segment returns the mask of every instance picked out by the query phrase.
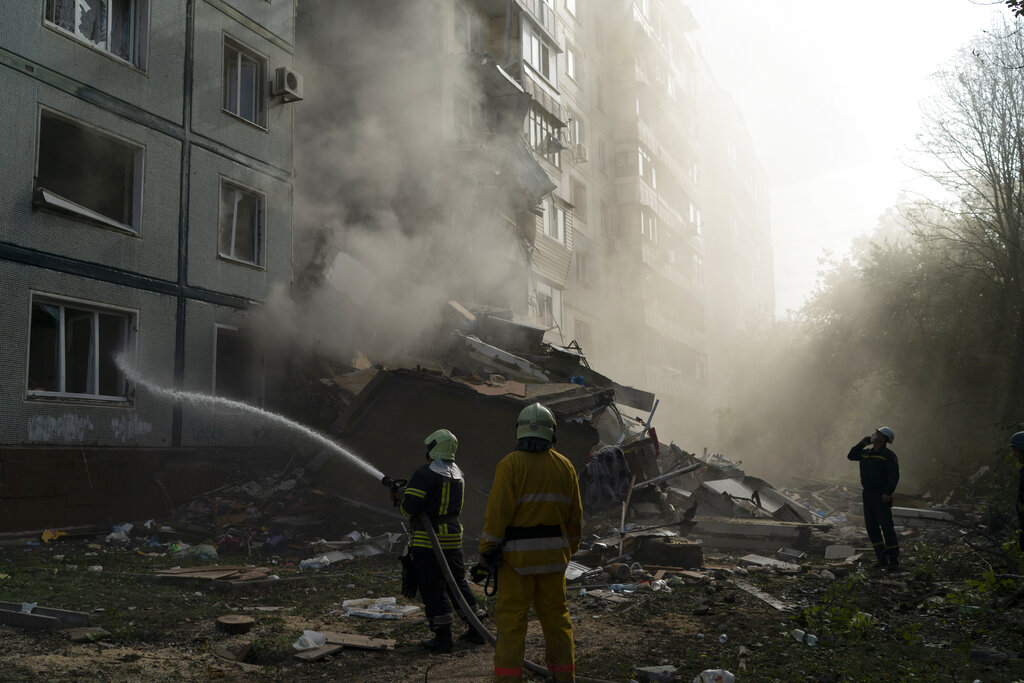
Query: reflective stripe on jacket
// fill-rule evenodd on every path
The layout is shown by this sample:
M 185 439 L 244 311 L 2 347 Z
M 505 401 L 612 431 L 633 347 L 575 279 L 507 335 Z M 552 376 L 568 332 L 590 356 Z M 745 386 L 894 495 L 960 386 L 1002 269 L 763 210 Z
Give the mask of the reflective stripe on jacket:
M 520 575 L 564 572 L 571 556 L 579 548 L 582 523 L 582 510 L 576 468 L 563 456 L 550 448 L 541 452 L 513 451 L 504 457 L 497 466 L 493 485 L 488 498 L 485 522 L 480 544 L 481 553 L 504 541 L 503 560 Z M 553 527 L 560 527 L 561 533 L 556 536 L 539 531 L 533 538 L 529 532 L 530 527 Z M 509 526 L 517 529 L 515 536 L 506 540 L 506 530 Z
M 457 517 L 462 509 L 464 497 L 464 478 L 452 478 L 442 475 L 428 464 L 417 469 L 412 476 L 405 490 L 399 509 L 402 515 L 411 518 L 412 534 L 411 547 L 415 550 L 431 550 L 432 546 L 427 531 L 422 527 L 418 518 L 420 512 L 426 512 L 434 528 L 443 550 L 462 549 L 463 528 Z

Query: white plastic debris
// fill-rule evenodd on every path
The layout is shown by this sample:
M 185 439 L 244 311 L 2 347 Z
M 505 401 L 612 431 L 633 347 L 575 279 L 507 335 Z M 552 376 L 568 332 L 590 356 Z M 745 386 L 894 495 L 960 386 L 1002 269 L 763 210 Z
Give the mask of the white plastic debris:
M 341 561 L 353 559 L 353 555 L 349 553 L 341 551 L 334 551 L 302 560 L 299 564 L 299 569 L 308 570 L 319 569 Z
M 304 630 L 302 635 L 292 646 L 297 650 L 304 650 L 320 648 L 326 644 L 326 636 L 322 633 L 310 630 Z
M 31 603 L 21 603 L 21 613 L 27 614 L 31 614 L 38 604 L 39 603 L 35 602 Z
M 343 601 L 342 606 L 347 615 L 378 619 L 401 619 L 406 615 L 419 611 L 420 607 L 413 605 L 397 606 L 395 597 L 386 597 L 384 598 L 367 598 L 347 600 Z
M 693 679 L 693 683 L 734 683 L 736 677 L 730 672 L 723 669 L 709 669 L 701 672 L 698 676 Z

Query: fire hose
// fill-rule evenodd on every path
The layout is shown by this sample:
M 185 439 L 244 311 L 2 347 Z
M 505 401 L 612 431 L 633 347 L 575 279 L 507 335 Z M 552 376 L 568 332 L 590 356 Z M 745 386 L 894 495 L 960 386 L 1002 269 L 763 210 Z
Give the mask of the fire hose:
M 458 584 L 448 564 L 430 520 L 425 513 L 420 513 L 419 518 L 430 539 L 437 561 L 444 575 L 451 594 L 456 599 L 463 614 L 472 626 L 493 648 L 496 644 L 496 637 L 483 625 L 469 606 L 461 592 Z M 545 676 L 549 675 L 548 669 L 524 658 L 523 666 L 532 672 Z M 575 680 L 581 683 L 615 683 L 611 681 L 576 676 Z

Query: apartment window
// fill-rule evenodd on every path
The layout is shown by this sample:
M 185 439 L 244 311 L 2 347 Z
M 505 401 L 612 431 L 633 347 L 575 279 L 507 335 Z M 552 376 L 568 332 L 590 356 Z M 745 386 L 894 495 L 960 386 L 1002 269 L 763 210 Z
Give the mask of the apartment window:
M 575 178 L 571 180 L 572 196 L 572 201 L 575 208 L 574 215 L 585 222 L 587 217 L 587 187 L 583 182 Z
M 606 202 L 602 200 L 600 204 L 600 214 L 601 228 L 604 235 L 617 238 L 618 234 L 617 226 L 615 225 L 613 212 L 611 206 Z
M 640 224 L 642 236 L 657 244 L 657 217 L 651 209 L 647 208 L 641 208 L 640 213 Z
M 693 255 L 693 280 L 700 288 L 704 282 L 704 270 L 702 257 L 698 255 Z
M 134 315 L 127 312 L 101 308 L 75 302 L 33 296 L 31 310 L 27 390 L 29 395 L 46 395 L 114 399 L 123 399 L 127 394 L 125 376 L 117 366 L 115 358 L 123 352 L 130 352 Z
M 224 71 L 223 75 L 224 89 L 224 110 L 231 114 L 266 129 L 266 102 L 267 60 L 244 46 L 226 37 L 224 43 Z
M 478 96 L 472 95 L 465 91 L 461 91 L 455 96 L 453 110 L 454 108 L 455 129 L 456 137 L 461 140 L 466 140 L 487 129 L 484 104 Z
M 566 218 L 566 210 L 553 201 L 550 205 L 546 205 L 544 224 L 544 231 L 545 235 L 561 244 L 565 244 Z
M 591 273 L 590 258 L 589 254 L 581 250 L 575 250 L 574 254 L 576 270 L 576 279 L 578 283 L 584 286 L 589 285 Z
M 569 141 L 574 145 L 585 144 L 585 129 L 584 122 L 575 115 L 571 115 L 568 124 Z
M 483 51 L 483 25 L 480 17 L 473 12 L 462 2 L 457 2 L 455 6 L 455 18 L 454 30 L 456 43 L 466 52 L 479 53 Z
M 143 69 L 145 65 L 147 34 L 146 29 L 148 10 L 148 0 L 46 0 L 44 17 L 46 24 L 52 26 L 84 43 Z
M 566 71 L 568 76 L 576 81 L 580 81 L 582 78 L 582 66 L 579 61 L 576 49 L 573 47 L 566 47 Z
M 49 209 L 109 227 L 138 232 L 141 221 L 141 200 L 143 151 L 140 147 L 72 120 L 44 110 L 40 116 L 37 168 L 35 182 L 34 207 Z
M 530 23 L 524 23 L 523 29 L 524 51 L 524 60 L 539 74 L 553 86 L 557 86 L 555 59 L 556 53 L 553 47 L 548 44 L 536 31 Z
M 701 235 L 703 231 L 703 227 L 701 210 L 691 201 L 689 203 L 689 220 L 692 231 L 697 235 Z
M 577 16 L 577 5 L 576 0 L 566 0 L 565 5 L 568 13 L 573 16 Z
M 655 189 L 657 189 L 657 182 L 656 171 L 651 157 L 642 147 L 638 147 L 638 172 L 641 178 L 645 180 Z
M 250 337 L 235 327 L 218 325 L 215 327 L 214 350 L 214 380 L 213 393 L 218 396 L 248 402 L 259 402 L 262 385 L 262 375 Z
M 560 150 L 562 146 L 558 143 L 555 126 L 552 118 L 535 103 L 529 110 L 527 122 L 529 142 L 532 148 L 557 167 L 560 167 Z
M 262 266 L 264 261 L 265 213 L 265 198 L 262 194 L 225 180 L 221 180 L 218 252 L 223 257 L 253 265 Z
M 562 291 L 546 283 L 538 282 L 536 286 L 535 306 L 537 323 L 542 327 L 548 328 L 561 326 L 561 299 Z

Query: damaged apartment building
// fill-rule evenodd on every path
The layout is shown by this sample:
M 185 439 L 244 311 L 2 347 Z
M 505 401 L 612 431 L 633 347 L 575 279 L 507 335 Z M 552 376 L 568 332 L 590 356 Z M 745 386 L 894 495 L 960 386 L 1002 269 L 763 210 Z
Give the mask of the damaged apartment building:
M 23 142 L 0 151 L 6 200 L 0 220 L 0 261 L 5 339 L 0 358 L 0 529 L 33 528 L 172 509 L 198 489 L 293 454 L 298 440 L 236 411 L 204 408 L 155 395 L 126 377 L 118 356 L 159 386 L 232 398 L 281 410 L 328 434 L 394 476 L 403 476 L 406 449 L 441 424 L 454 430 L 477 462 L 465 466 L 475 481 L 485 481 L 507 444 L 498 438 L 524 401 L 549 401 L 562 422 L 559 436 L 579 468 L 593 445 L 618 438 L 655 410 L 666 437 L 694 447 L 710 438 L 710 403 L 723 344 L 774 309 L 765 181 L 741 119 L 702 61 L 693 14 L 682 0 L 203 0 L 178 4 L 147 0 L 32 0 L 11 11 L 0 34 L 7 135 Z M 340 495 L 369 496 L 347 469 L 319 464 L 322 482 Z
M 188 3 L 141 0 L 28 0 L 7 4 L 0 36 L 0 89 L 4 93 L 2 125 L 7 142 L 0 151 L 0 281 L 3 340 L 0 357 L 0 530 L 39 528 L 167 507 L 201 484 L 204 472 L 228 468 L 231 455 L 254 457 L 260 431 L 206 409 L 169 401 L 132 386 L 116 359 L 121 353 L 142 375 L 161 385 L 260 402 L 273 383 L 263 380 L 262 361 L 241 333 L 244 310 L 261 304 L 276 283 L 291 282 L 293 120 L 302 85 L 293 68 L 294 6 L 292 0 L 200 0 Z
M 351 296 L 361 275 L 402 282 L 410 291 L 440 278 L 449 297 L 487 306 L 518 322 L 544 328 L 549 343 L 576 350 L 589 364 L 621 382 L 655 392 L 663 404 L 661 418 L 691 438 L 708 440 L 716 363 L 722 363 L 722 348 L 743 330 L 773 317 L 773 277 L 765 180 L 741 118 L 708 69 L 695 36 L 697 22 L 682 0 L 426 0 L 415 3 L 300 0 L 297 24 L 300 69 L 320 85 L 308 93 L 297 126 L 296 267 L 307 265 L 301 283 L 328 277 Z M 399 273 L 371 276 L 388 267 L 358 252 L 368 232 L 399 233 L 405 241 L 382 240 L 374 244 L 402 264 Z M 416 244 L 412 263 L 402 247 Z

